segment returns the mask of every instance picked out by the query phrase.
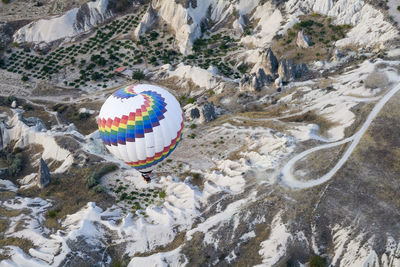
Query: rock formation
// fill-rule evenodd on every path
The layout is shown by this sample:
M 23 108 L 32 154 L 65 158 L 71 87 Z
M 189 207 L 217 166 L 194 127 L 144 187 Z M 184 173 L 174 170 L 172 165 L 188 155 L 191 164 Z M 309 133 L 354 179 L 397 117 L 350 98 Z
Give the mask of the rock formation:
M 338 49 L 336 49 L 333 54 L 332 60 L 335 61 L 339 61 L 343 56 L 340 50 Z
M 200 112 L 198 108 L 194 108 L 190 110 L 190 117 L 191 119 L 195 119 L 200 118 Z
M 95 26 L 103 22 L 107 19 L 113 16 L 113 14 L 108 5 L 109 1 L 107 0 L 98 0 L 96 1 L 90 1 L 78 8 L 71 9 L 63 15 L 61 16 L 38 20 L 30 23 L 19 29 L 13 36 L 14 41 L 20 43 L 36 43 L 38 48 L 45 46 L 38 44 L 50 44 L 56 41 L 65 39 L 66 38 L 72 38 L 82 33 L 90 30 Z
M 146 13 L 143 17 L 141 21 L 135 30 L 134 33 L 135 38 L 137 39 L 142 35 L 146 33 L 157 20 L 157 15 L 153 8 L 151 4 L 150 5 Z
M 309 41 L 308 37 L 304 34 L 304 31 L 299 31 L 301 32 L 298 32 L 296 43 L 298 47 L 303 48 L 309 48 Z
M 291 60 L 283 58 L 280 63 L 279 65 L 278 74 L 281 79 L 282 77 L 282 82 L 288 82 L 301 77 L 308 71 L 307 67 L 304 63 L 299 65 L 294 64 Z
M 291 73 L 290 69 L 292 64 L 291 60 L 283 59 L 282 59 L 279 65 L 278 72 L 279 77 L 281 78 L 283 82 L 287 82 L 291 80 Z
M 202 111 L 204 118 L 205 122 L 209 122 L 216 119 L 217 117 L 215 112 L 215 108 L 213 102 L 211 102 L 209 103 L 204 105 L 202 109 Z
M 45 188 L 50 182 L 50 172 L 48 167 L 42 157 L 40 160 L 38 175 L 37 179 L 37 183 L 39 188 Z
M 260 91 L 263 87 L 268 85 L 269 84 L 273 81 L 273 77 L 270 75 L 265 73 L 263 69 L 261 67 L 258 71 L 249 75 L 245 75 L 245 77 L 239 82 L 240 90 L 245 91 Z
M 12 41 L 12 36 L 13 30 L 11 26 L 7 23 L 3 22 L 0 22 L 0 50 L 1 50 L 5 49 L 8 44 Z
M 271 75 L 276 73 L 278 69 L 279 64 L 277 59 L 271 49 L 272 48 L 268 48 L 264 55 L 263 55 L 261 63 L 261 66 L 265 73 L 266 74 L 271 74 Z

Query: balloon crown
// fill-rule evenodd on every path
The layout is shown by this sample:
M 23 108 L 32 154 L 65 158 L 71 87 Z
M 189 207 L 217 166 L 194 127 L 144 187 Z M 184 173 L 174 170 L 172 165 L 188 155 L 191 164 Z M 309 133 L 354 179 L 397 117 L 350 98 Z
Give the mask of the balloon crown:
M 124 99 L 132 97 L 134 97 L 138 94 L 134 91 L 134 87 L 137 85 L 135 84 L 136 85 L 132 85 L 125 87 L 122 88 L 113 93 L 113 96 L 117 97 L 115 98 L 120 98 Z

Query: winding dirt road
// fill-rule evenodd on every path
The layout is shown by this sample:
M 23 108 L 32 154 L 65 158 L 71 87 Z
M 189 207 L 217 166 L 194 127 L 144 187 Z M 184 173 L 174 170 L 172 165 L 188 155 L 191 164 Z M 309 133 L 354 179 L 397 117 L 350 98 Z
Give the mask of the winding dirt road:
M 358 144 L 364 134 L 372 122 L 384 106 L 400 89 L 400 85 L 397 85 L 382 97 L 373 109 L 360 129 L 352 136 L 337 142 L 330 143 L 315 147 L 307 150 L 297 155 L 288 161 L 284 167 L 283 167 L 279 178 L 283 184 L 291 188 L 300 189 L 308 188 L 319 185 L 331 179 L 336 173 L 344 164 L 348 159 Z M 347 149 L 342 157 L 330 171 L 321 177 L 316 179 L 310 180 L 305 181 L 299 180 L 293 175 L 293 167 L 296 163 L 298 161 L 306 157 L 310 154 L 317 151 L 337 146 L 344 144 L 350 142 L 352 143 Z

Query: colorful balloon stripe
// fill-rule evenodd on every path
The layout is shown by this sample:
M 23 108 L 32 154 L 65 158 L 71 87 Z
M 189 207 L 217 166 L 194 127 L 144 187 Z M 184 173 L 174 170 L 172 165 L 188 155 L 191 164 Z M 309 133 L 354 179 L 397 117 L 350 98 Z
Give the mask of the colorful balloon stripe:
M 126 144 L 126 142 L 134 142 L 136 138 L 144 138 L 144 134 L 147 133 L 153 132 L 153 127 L 158 126 L 160 120 L 164 119 L 164 114 L 167 110 L 165 100 L 163 97 L 156 92 L 152 91 L 144 91 L 136 95 L 133 90 L 133 86 L 129 87 L 123 88 L 112 94 L 114 95 L 119 92 L 123 92 L 117 95 L 125 94 L 127 92 L 131 93 L 130 97 L 134 97 L 140 95 L 144 97 L 144 102 L 140 109 L 136 109 L 136 112 L 131 112 L 128 117 L 125 115 L 120 118 L 116 117 L 113 120 L 109 118 L 106 122 L 105 118 L 99 119 L 98 124 L 102 140 L 105 144 L 117 146 L 119 144 Z
M 165 158 L 176 148 L 181 138 L 184 125 L 182 120 L 181 128 L 177 133 L 177 138 L 173 139 L 170 145 L 164 148 L 165 149 L 161 152 L 156 153 L 155 156 L 146 158 L 145 160 L 141 160 L 136 162 L 127 162 L 127 164 L 137 169 L 144 169 L 152 166 L 163 160 Z
M 122 88 L 112 94 L 117 98 L 125 99 L 128 98 L 133 97 L 137 95 L 134 90 L 134 88 L 136 85 L 136 84 L 134 85 L 127 86 L 123 88 Z

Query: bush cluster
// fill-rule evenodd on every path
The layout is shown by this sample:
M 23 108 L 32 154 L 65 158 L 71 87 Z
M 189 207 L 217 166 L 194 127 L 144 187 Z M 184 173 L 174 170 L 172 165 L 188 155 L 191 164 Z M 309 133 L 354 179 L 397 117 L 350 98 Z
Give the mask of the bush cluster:
M 23 168 L 23 157 L 21 153 L 14 154 L 16 155 L 11 154 L 7 156 L 8 170 L 8 174 L 11 176 L 16 176 Z
M 118 166 L 113 164 L 109 165 L 106 165 L 99 169 L 101 170 L 91 172 L 86 178 L 87 188 L 89 189 L 93 188 L 93 190 L 97 193 L 99 193 L 104 192 L 105 188 L 104 188 L 99 184 L 101 177 L 105 175 L 118 169 Z

